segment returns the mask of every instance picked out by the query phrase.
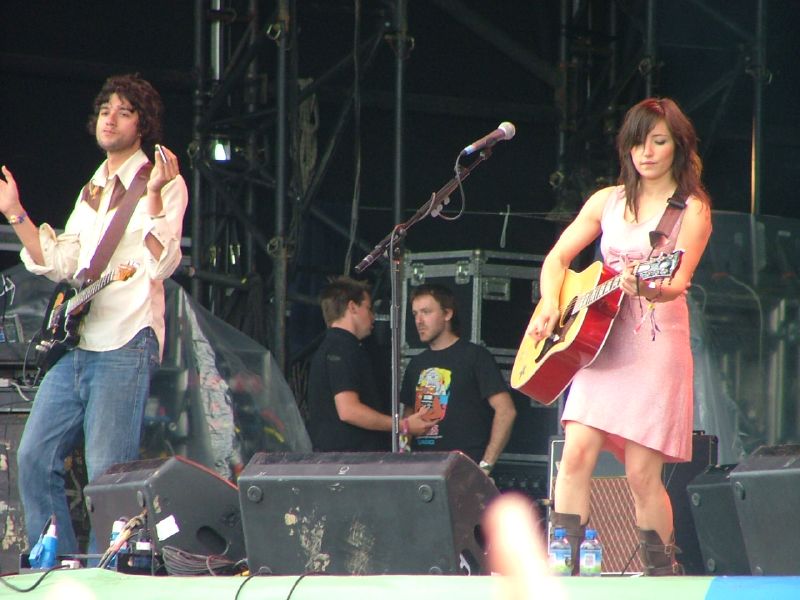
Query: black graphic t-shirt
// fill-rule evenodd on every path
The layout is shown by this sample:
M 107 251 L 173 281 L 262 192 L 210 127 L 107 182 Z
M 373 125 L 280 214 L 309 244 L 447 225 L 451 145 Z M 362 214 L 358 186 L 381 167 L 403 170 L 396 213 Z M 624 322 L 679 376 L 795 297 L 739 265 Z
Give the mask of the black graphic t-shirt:
M 435 351 L 429 349 L 412 358 L 404 374 L 400 397 L 402 402 L 413 409 L 421 403 L 442 411 L 443 418 L 427 435 L 413 438 L 411 450 L 430 450 L 441 451 L 460 450 L 477 462 L 481 460 L 489 439 L 494 412 L 487 399 L 497 393 L 509 390 L 491 354 L 484 347 L 459 339 L 456 343 L 443 350 Z

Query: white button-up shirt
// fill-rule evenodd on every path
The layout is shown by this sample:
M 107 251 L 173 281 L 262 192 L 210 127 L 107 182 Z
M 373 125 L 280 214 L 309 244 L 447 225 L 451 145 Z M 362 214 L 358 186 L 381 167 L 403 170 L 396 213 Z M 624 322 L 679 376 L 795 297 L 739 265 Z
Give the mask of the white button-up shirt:
M 134 276 L 124 281 L 114 281 L 94 296 L 88 313 L 81 324 L 79 348 L 92 351 L 114 350 L 122 347 L 140 330 L 149 326 L 154 329 L 163 354 L 165 328 L 164 319 L 165 304 L 163 283 L 177 268 L 181 259 L 180 244 L 184 214 L 188 203 L 188 189 L 181 175 L 162 188 L 163 212 L 154 218 L 147 214 L 143 201 L 138 203 L 105 272 L 133 260 L 138 266 Z M 37 265 L 24 248 L 20 255 L 27 269 L 34 274 L 43 275 L 54 281 L 73 279 L 79 272 L 88 267 L 98 244 L 117 210 L 109 206 L 116 179 L 108 180 L 107 165 L 105 160 L 92 177 L 92 184 L 103 187 L 98 209 L 93 208 L 79 197 L 62 233 L 58 235 L 47 223 L 40 225 L 39 234 L 45 265 Z M 141 167 L 148 159 L 140 149 L 121 166 L 116 175 L 127 190 Z M 156 260 L 143 241 L 150 233 L 164 246 L 161 256 Z

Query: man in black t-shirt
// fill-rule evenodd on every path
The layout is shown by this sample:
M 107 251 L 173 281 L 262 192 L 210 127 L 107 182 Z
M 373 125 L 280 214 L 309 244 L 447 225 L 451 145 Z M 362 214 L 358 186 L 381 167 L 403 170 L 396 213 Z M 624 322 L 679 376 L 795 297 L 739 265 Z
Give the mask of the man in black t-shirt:
M 370 335 L 374 321 L 370 294 L 365 284 L 343 276 L 330 283 L 321 293 L 320 302 L 328 330 L 311 363 L 308 390 L 309 418 L 309 432 L 314 451 L 379 451 L 391 449 L 391 438 L 385 434 L 392 431 L 392 417 L 379 411 L 381 404 L 369 359 L 360 341 Z M 428 410 L 414 411 L 405 411 L 401 428 L 415 434 L 422 434 L 435 425 L 438 419 L 423 419 Z
M 401 401 L 409 410 L 422 406 L 430 407 L 429 415 L 439 417 L 440 421 L 425 434 L 415 437 L 411 443 L 412 450 L 461 451 L 477 462 L 488 475 L 509 439 L 516 414 L 515 407 L 507 386 L 492 356 L 485 347 L 459 339 L 455 300 L 452 291 L 442 285 L 430 284 L 416 287 L 411 294 L 412 311 L 420 338 L 429 348 L 411 359 L 404 375 L 401 391 Z

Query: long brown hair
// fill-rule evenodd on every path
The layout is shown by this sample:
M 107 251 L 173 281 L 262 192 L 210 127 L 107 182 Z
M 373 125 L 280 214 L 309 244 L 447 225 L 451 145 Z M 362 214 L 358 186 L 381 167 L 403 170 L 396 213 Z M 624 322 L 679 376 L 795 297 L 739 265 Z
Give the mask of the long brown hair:
M 631 149 L 635 146 L 642 144 L 659 120 L 664 120 L 675 142 L 675 149 L 672 166 L 672 174 L 677 184 L 676 195 L 683 199 L 693 195 L 706 204 L 710 204 L 710 199 L 701 179 L 702 171 L 702 162 L 697 151 L 697 135 L 691 122 L 674 101 L 668 98 L 649 98 L 640 102 L 628 110 L 617 136 L 617 146 L 621 168 L 618 183 L 624 185 L 627 207 L 638 220 L 638 189 L 640 177 L 631 158 Z

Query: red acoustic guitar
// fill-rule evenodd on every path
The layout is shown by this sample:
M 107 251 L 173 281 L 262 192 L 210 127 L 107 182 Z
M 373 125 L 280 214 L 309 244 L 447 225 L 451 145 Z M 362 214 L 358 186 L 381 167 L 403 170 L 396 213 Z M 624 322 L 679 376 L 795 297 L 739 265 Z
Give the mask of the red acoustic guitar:
M 560 319 L 551 336 L 536 342 L 526 333 L 523 337 L 511 374 L 511 386 L 542 404 L 549 405 L 562 393 L 580 369 L 590 364 L 601 350 L 620 307 L 622 298 L 621 279 L 617 272 L 598 261 L 579 273 L 568 269 L 559 296 Z M 641 280 L 670 279 L 679 267 L 683 251 L 679 250 L 669 254 L 664 254 L 636 265 L 635 273 Z M 531 323 L 539 311 L 538 305 L 531 318 Z

